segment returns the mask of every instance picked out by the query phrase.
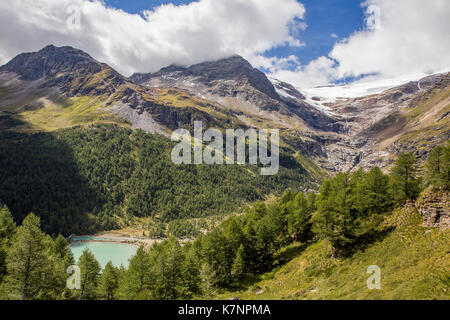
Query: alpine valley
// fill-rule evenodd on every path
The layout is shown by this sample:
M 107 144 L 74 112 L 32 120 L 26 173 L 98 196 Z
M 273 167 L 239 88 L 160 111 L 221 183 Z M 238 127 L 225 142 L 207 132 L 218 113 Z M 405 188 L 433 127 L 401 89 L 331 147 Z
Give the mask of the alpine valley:
M 19 230 L 13 238 L 39 225 L 49 235 L 93 234 L 116 231 L 144 239 L 159 239 L 173 235 L 159 246 L 138 249 L 127 271 L 107 266 L 103 274 L 116 272 L 120 280 L 111 296 L 86 288 L 77 298 L 172 299 L 205 297 L 262 299 L 391 298 L 448 298 L 448 230 L 449 224 L 448 191 L 448 143 L 450 132 L 450 73 L 433 74 L 374 94 L 353 98 L 328 98 L 312 95 L 290 84 L 269 77 L 238 55 L 188 66 L 170 65 L 154 73 L 138 73 L 125 77 L 106 64 L 75 48 L 49 45 L 37 52 L 20 54 L 0 68 L 0 210 L 9 210 Z M 182 128 L 193 132 L 195 120 L 202 121 L 204 129 L 280 129 L 280 169 L 275 176 L 261 176 L 257 165 L 175 165 L 171 159 L 171 149 L 177 144 L 169 139 L 173 131 Z M 365 287 L 365 268 L 376 261 L 389 270 L 387 290 L 373 296 Z M 133 285 L 144 262 L 154 277 L 163 276 L 167 266 L 183 266 L 173 271 L 175 283 L 151 281 L 137 289 Z M 34 297 L 30 291 L 22 292 L 11 285 L 0 294 L 17 293 L 13 298 L 56 298 L 39 286 Z M 12 272 L 0 269 L 0 283 L 17 283 Z M 153 287 L 153 283 L 164 283 L 165 288 Z M 74 298 L 64 290 L 64 298 Z M 182 247 L 176 238 L 185 240 Z M 345 277 L 345 284 L 337 284 Z
M 401 152 L 412 151 L 424 161 L 430 150 L 448 140 L 450 131 L 450 73 L 434 75 L 368 96 L 321 103 L 321 97 L 308 98 L 291 85 L 268 77 L 238 55 L 217 61 L 210 61 L 186 67 L 172 65 L 150 74 L 135 74 L 127 78 L 79 49 L 50 45 L 37 52 L 20 54 L 0 68 L 0 119 L 2 156 L 0 197 L 20 220 L 32 210 L 43 218 L 46 231 L 66 234 L 101 230 L 126 226 L 133 217 L 155 217 L 164 221 L 230 213 L 245 203 L 264 199 L 271 194 L 278 195 L 289 187 L 304 191 L 317 189 L 324 177 L 340 172 L 377 167 L 388 168 Z M 173 166 L 169 158 L 172 143 L 168 139 L 173 130 L 183 128 L 193 131 L 194 120 L 202 120 L 204 128 L 241 128 L 280 129 L 281 143 L 281 171 L 277 176 L 266 178 L 258 177 L 255 168 L 208 166 Z M 209 197 L 197 199 L 199 195 L 219 189 L 223 199 L 216 203 Z M 193 184 L 194 176 L 198 178 L 199 170 L 204 175 L 205 183 Z M 49 182 L 38 175 L 47 174 L 46 170 L 54 171 Z M 18 182 L 27 170 L 32 171 L 34 176 Z M 173 203 L 174 208 L 166 208 L 167 201 Z M 29 190 L 30 183 L 40 187 Z

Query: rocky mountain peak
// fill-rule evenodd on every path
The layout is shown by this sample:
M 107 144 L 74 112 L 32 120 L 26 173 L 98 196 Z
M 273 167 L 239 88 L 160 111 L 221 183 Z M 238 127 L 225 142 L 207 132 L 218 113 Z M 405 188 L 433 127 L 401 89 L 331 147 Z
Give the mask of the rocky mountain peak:
M 103 65 L 83 51 L 68 46 L 62 47 L 57 47 L 53 45 L 49 45 L 37 52 L 27 53 L 20 54 L 5 65 L 0 67 L 0 71 L 14 72 L 20 76 L 22 80 L 30 81 L 39 79 L 52 77 L 58 74 L 72 72 L 79 73 L 89 73 L 94 74 L 102 70 Z
M 241 77 L 248 77 L 252 73 L 260 71 L 253 68 L 249 62 L 240 56 L 235 55 L 230 57 L 214 61 L 210 61 L 197 64 L 193 65 L 188 68 L 189 73 L 196 76 L 199 75 L 204 75 L 209 81 L 216 80 L 235 80 Z
M 138 84 L 144 84 L 152 79 L 159 78 L 181 79 L 184 78 L 195 78 L 195 81 L 207 86 L 215 86 L 218 82 L 229 81 L 234 81 L 238 83 L 247 83 L 254 88 L 274 99 L 279 99 L 279 96 L 274 87 L 264 73 L 257 69 L 252 67 L 250 63 L 242 57 L 238 55 L 234 55 L 220 60 L 204 62 L 186 67 L 171 65 L 162 69 L 155 73 L 143 74 L 135 74 L 129 78 Z
M 324 130 L 339 131 L 341 126 L 335 126 L 336 120 L 304 102 L 305 97 L 291 85 L 277 81 L 272 83 L 264 73 L 251 65 L 247 60 L 240 56 L 234 55 L 215 61 L 208 61 L 185 67 L 174 65 L 166 67 L 155 73 L 132 75 L 131 80 L 146 87 L 157 88 L 177 88 L 203 99 L 207 99 L 225 107 L 226 111 L 237 114 L 249 124 L 254 125 L 250 119 L 261 118 L 268 122 L 277 122 L 279 126 L 297 127 L 301 123 L 315 129 Z M 284 119 L 289 119 L 288 125 Z

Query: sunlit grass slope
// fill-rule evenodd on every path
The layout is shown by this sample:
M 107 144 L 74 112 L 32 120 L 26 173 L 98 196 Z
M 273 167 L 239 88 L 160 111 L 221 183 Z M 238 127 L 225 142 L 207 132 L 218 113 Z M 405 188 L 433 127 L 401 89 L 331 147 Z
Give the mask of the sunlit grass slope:
M 450 230 L 442 231 L 435 229 L 428 229 L 421 226 L 422 220 L 418 212 L 414 209 L 399 209 L 385 219 L 388 225 L 395 227 L 385 238 L 348 258 L 330 259 L 331 245 L 325 241 L 318 242 L 308 247 L 302 251 L 303 246 L 298 246 L 288 249 L 298 255 L 293 260 L 269 273 L 263 275 L 259 281 L 250 285 L 246 290 L 235 292 L 228 292 L 217 297 L 227 299 L 233 297 L 244 299 L 356 299 L 450 299 Z M 367 280 L 370 276 L 367 272 L 367 268 L 372 265 L 378 265 L 381 270 L 381 289 L 368 290 L 367 285 Z
M 19 114 L 23 120 L 31 124 L 36 128 L 45 131 L 52 131 L 63 128 L 69 128 L 73 126 L 82 124 L 105 123 L 110 123 L 125 124 L 125 121 L 101 108 L 103 103 L 99 98 L 85 97 L 78 97 L 68 98 L 63 101 L 56 103 L 46 99 L 44 99 L 42 106 L 36 110 L 27 110 Z

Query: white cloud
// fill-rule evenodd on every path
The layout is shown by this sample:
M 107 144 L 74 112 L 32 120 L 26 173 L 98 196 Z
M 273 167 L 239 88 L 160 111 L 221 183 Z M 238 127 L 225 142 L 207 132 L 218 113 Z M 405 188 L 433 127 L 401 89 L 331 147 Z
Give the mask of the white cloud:
M 85 50 L 99 60 L 108 63 L 122 73 L 128 75 L 135 71 L 146 72 L 154 71 L 171 63 L 190 64 L 221 58 L 236 53 L 248 58 L 255 58 L 273 47 L 286 45 L 295 46 L 302 45 L 295 31 L 307 27 L 301 20 L 305 12 L 304 6 L 295 0 L 201 0 L 186 5 L 176 6 L 171 4 L 159 6 L 152 11 L 145 11 L 142 16 L 107 7 L 102 0 L 14 0 L 16 1 L 0 1 L 0 65 L 20 53 L 26 51 L 35 51 L 48 44 L 69 45 Z M 67 10 L 72 4 L 81 8 L 81 26 L 79 30 L 67 28 L 66 21 L 69 17 Z
M 335 39 L 339 38 L 337 37 L 339 36 L 335 33 L 332 33 L 330 36 Z
M 329 55 L 339 62 L 338 73 L 340 77 L 357 76 L 364 74 L 379 73 L 387 77 L 398 76 L 405 73 L 428 72 L 439 71 L 444 68 L 450 67 L 450 18 L 450 2 L 446 0 L 398 0 L 394 1 L 388 0 L 371 0 L 367 2 L 368 8 L 379 7 L 380 21 L 368 25 L 373 29 L 356 33 L 345 42 L 337 44 Z
M 266 70 L 270 73 L 278 72 L 282 70 L 288 70 L 291 68 L 296 68 L 300 63 L 297 56 L 293 55 L 286 57 L 267 57 L 260 55 L 252 55 L 248 57 L 249 62 L 255 67 L 262 68 Z
M 450 70 L 450 0 L 368 0 L 362 4 L 366 11 L 366 28 L 353 34 L 349 38 L 337 43 L 327 57 L 322 57 L 305 66 L 297 66 L 294 71 L 289 71 L 280 69 L 274 70 L 272 76 L 285 81 L 290 81 L 299 88 L 320 85 L 324 85 L 337 80 L 349 77 L 358 77 L 370 74 L 377 74 L 372 79 L 378 80 L 396 78 L 407 75 L 423 74 Z
M 187 5 L 177 6 L 171 4 L 159 6 L 152 11 L 145 11 L 142 16 L 107 7 L 102 0 L 17 0 L 12 1 L 0 1 L 0 64 L 4 64 L 17 54 L 26 51 L 35 51 L 51 43 L 59 46 L 70 45 L 86 51 L 99 60 L 109 64 L 125 75 L 135 72 L 150 72 L 172 63 L 188 65 L 208 60 L 214 60 L 236 53 L 242 55 L 257 67 L 262 67 L 274 77 L 302 88 L 328 84 L 347 77 L 358 77 L 368 74 L 376 74 L 375 80 L 394 78 L 410 74 L 420 74 L 450 70 L 450 25 L 448 17 L 450 12 L 450 0 L 368 0 L 364 2 L 366 28 L 337 43 L 327 57 L 321 57 L 303 66 L 296 56 L 267 58 L 262 55 L 265 51 L 277 46 L 303 46 L 298 33 L 308 27 L 303 20 L 305 12 L 303 5 L 295 0 L 200 0 Z M 81 30 L 67 29 L 66 22 L 69 17 L 67 10 L 72 4 L 81 7 Z
M 328 84 L 332 81 L 337 80 L 336 74 L 337 74 L 335 61 L 332 60 L 326 57 L 319 57 L 318 59 L 314 60 L 305 66 L 299 64 L 294 68 L 286 69 L 288 68 L 278 68 L 276 63 L 273 64 L 272 68 L 269 68 L 271 78 L 272 77 L 290 83 L 298 88 L 310 87 Z

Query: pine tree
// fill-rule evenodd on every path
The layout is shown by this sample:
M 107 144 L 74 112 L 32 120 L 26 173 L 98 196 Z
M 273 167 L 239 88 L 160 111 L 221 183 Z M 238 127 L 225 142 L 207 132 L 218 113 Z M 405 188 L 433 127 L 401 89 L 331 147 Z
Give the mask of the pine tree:
M 416 198 L 420 192 L 420 185 L 421 181 L 417 176 L 418 169 L 417 164 L 417 159 L 415 155 L 411 153 L 402 153 L 399 157 L 395 162 L 393 167 L 391 171 L 391 182 L 393 194 L 393 197 L 397 204 L 403 204 L 407 200 Z
M 0 204 L 0 284 L 2 280 L 6 273 L 6 263 L 7 251 L 11 244 L 11 240 L 14 234 L 16 229 L 16 225 L 11 214 L 11 213 L 7 207 Z
M 52 264 L 48 247 L 52 245 L 46 236 L 40 229 L 40 219 L 31 212 L 23 221 L 22 225 L 18 227 L 15 234 L 12 239 L 11 247 L 8 251 L 6 260 L 7 266 L 7 275 L 4 280 L 4 286 L 9 298 L 26 300 L 27 299 L 39 299 L 46 295 L 46 291 L 49 280 L 53 275 Z
M 181 247 L 177 239 L 173 235 L 169 239 L 160 244 L 158 250 L 151 250 L 151 256 L 154 256 L 153 263 L 155 274 L 155 281 L 154 294 L 156 299 L 171 300 L 182 298 L 185 298 L 188 293 L 188 289 L 185 285 L 183 277 L 183 267 L 185 258 Z
M 193 245 L 187 244 L 182 248 L 186 250 L 185 259 L 182 269 L 182 275 L 183 287 L 186 289 L 182 296 L 186 299 L 190 299 L 197 295 L 201 294 L 201 288 L 200 269 L 199 258 L 195 249 Z
M 355 220 L 356 218 L 354 208 L 355 204 L 354 200 L 355 188 L 355 184 L 359 178 L 354 178 L 348 173 L 339 173 L 337 176 L 329 180 L 322 185 L 319 196 L 317 198 L 317 212 L 313 218 L 314 224 L 313 230 L 323 238 L 330 240 L 333 246 L 333 256 L 341 254 L 347 246 L 353 242 L 354 238 Z
M 80 267 L 81 275 L 81 280 L 80 282 L 81 286 L 79 294 L 79 300 L 93 300 L 97 298 L 97 294 L 96 294 L 99 275 L 101 269 L 100 265 L 93 254 L 89 249 L 85 249 L 79 259 L 78 266 Z
M 232 269 L 233 261 L 237 251 L 244 240 L 243 232 L 239 222 L 236 218 L 231 218 L 223 223 L 223 228 L 222 233 L 224 237 L 223 248 L 222 250 L 224 263 L 224 279 L 228 284 L 232 282 Z
M 45 289 L 42 294 L 41 298 L 49 300 L 56 299 L 60 299 L 66 297 L 65 291 L 69 289 L 66 288 L 67 273 L 66 272 L 67 269 L 66 264 L 66 256 L 70 250 L 66 247 L 64 247 L 64 251 L 57 253 L 55 250 L 55 243 L 49 235 L 45 235 L 45 242 L 49 252 L 49 266 L 48 264 L 49 273 L 46 278 Z
M 0 240 L 5 240 L 10 241 L 16 229 L 16 225 L 10 211 L 6 206 L 1 206 L 0 204 Z
M 154 238 L 160 239 L 166 237 L 166 227 L 164 223 L 158 221 L 153 224 L 154 225 L 149 225 L 149 237 Z
M 128 269 L 123 276 L 119 290 L 120 290 L 120 298 L 127 300 L 143 300 L 152 298 L 152 293 L 151 291 L 154 284 L 154 278 L 149 257 L 149 256 L 142 245 L 137 251 L 135 255 L 130 259 L 130 263 Z
M 432 185 L 436 189 L 443 188 L 450 189 L 450 141 L 446 147 L 438 146 L 430 152 L 429 156 L 424 166 L 425 180 L 426 185 Z
M 64 289 L 62 293 L 62 299 L 68 300 L 72 300 L 79 299 L 79 295 L 77 291 L 78 290 L 72 290 L 67 287 L 66 283 L 68 274 L 67 273 L 69 266 L 75 265 L 75 260 L 73 255 L 70 249 L 68 247 L 67 250 L 66 254 L 63 259 L 63 272 L 65 281 L 64 285 Z
M 227 247 L 227 243 L 226 239 L 224 235 L 222 225 L 210 232 L 205 239 L 203 246 L 203 251 L 202 255 L 205 257 L 205 261 L 214 271 L 215 280 L 214 285 L 219 284 L 224 285 L 230 280 L 231 268 L 232 261 L 227 261 L 226 259 L 228 250 Z
M 205 298 L 210 298 L 214 296 L 215 295 L 217 291 L 215 287 L 216 280 L 216 275 L 214 269 L 207 263 L 203 263 L 201 266 L 200 271 L 201 285 L 202 293 Z
M 67 275 L 67 271 L 68 267 L 75 264 L 75 260 L 73 255 L 70 249 L 67 241 L 62 235 L 58 235 L 53 243 L 53 255 L 55 256 L 56 260 L 55 264 L 59 270 L 58 274 L 62 274 L 63 281 L 59 278 L 59 282 L 62 286 L 62 292 L 63 290 L 62 297 L 64 299 L 77 299 L 76 291 L 68 289 L 66 285 Z
M 55 255 L 61 258 L 62 259 L 64 259 L 70 250 L 68 250 L 68 243 L 66 239 L 61 235 L 59 235 L 55 238 L 53 248 Z
M 253 248 L 257 252 L 257 257 L 255 263 L 255 272 L 264 272 L 268 270 L 272 265 L 274 252 L 274 234 L 272 231 L 272 225 L 270 220 L 267 216 L 257 222 L 256 227 L 256 233 L 255 244 Z
M 363 210 L 363 216 L 369 216 L 375 213 L 384 213 L 390 209 L 392 204 L 391 197 L 389 190 L 389 177 L 382 172 L 379 167 L 375 167 L 368 172 L 364 177 L 358 191 L 361 193 L 361 197 Z
M 312 205 L 314 202 L 310 195 L 308 199 L 303 192 L 299 192 L 292 200 L 282 206 L 286 208 L 287 212 L 288 232 L 291 238 L 296 240 L 305 241 L 309 238 L 309 232 L 311 228 L 310 221 L 314 208 Z
M 232 274 L 234 279 L 237 284 L 241 281 L 246 272 L 246 268 L 245 263 L 246 259 L 245 254 L 245 249 L 243 245 L 241 244 L 238 250 L 232 266 Z
M 115 300 L 117 295 L 116 291 L 119 285 L 119 269 L 114 266 L 110 260 L 106 265 L 99 279 L 98 294 L 101 299 L 108 300 Z

